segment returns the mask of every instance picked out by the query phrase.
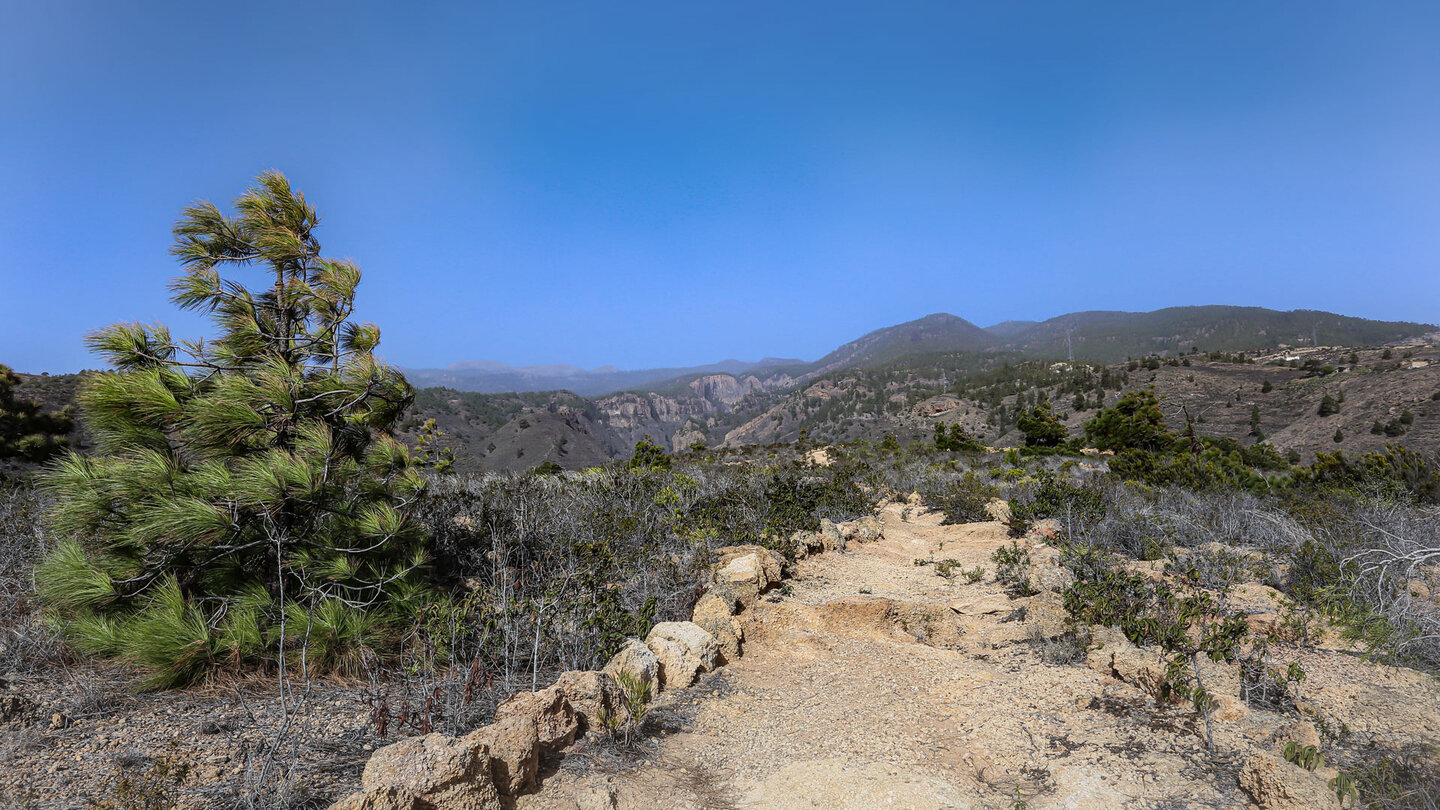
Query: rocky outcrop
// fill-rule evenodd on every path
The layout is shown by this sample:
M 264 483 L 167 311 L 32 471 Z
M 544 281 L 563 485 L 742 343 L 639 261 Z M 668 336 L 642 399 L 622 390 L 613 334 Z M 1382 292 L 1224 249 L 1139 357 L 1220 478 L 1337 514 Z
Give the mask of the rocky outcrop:
M 732 593 L 743 603 L 749 604 L 770 588 L 780 582 L 783 570 L 783 559 L 773 552 L 760 546 L 749 545 L 724 547 L 716 551 L 717 561 L 712 579 L 716 585 Z
M 666 691 L 688 687 L 693 684 L 699 673 L 711 671 L 718 663 L 719 647 L 711 634 L 693 622 L 663 622 L 654 626 L 646 638 L 646 644 L 655 655 L 659 665 L 660 688 Z
M 623 678 L 633 679 L 636 684 L 647 687 L 650 695 L 656 695 L 660 692 L 659 669 L 659 662 L 656 656 L 645 643 L 637 639 L 628 639 L 604 667 L 603 673 L 618 683 L 622 683 Z
M 720 664 L 739 660 L 744 635 L 743 626 L 735 614 L 739 608 L 738 600 L 732 595 L 713 591 L 702 596 L 693 610 L 692 621 L 711 635 L 717 644 Z
M 332 805 L 332 810 L 387 810 L 421 808 L 440 810 L 498 810 L 501 806 L 498 792 L 492 778 L 489 750 L 483 740 L 467 738 L 456 740 L 437 733 L 403 740 L 376 751 L 365 767 L 362 777 L 362 790 Z
M 1165 666 L 1157 654 L 1142 649 L 1131 643 L 1119 629 L 1111 627 L 1092 628 L 1092 638 L 1095 646 L 1087 655 L 1087 664 L 1090 668 L 1115 677 L 1140 689 L 1158 700 L 1164 696 Z
M 490 768 L 492 780 L 498 792 L 504 795 L 513 796 L 533 785 L 539 764 L 539 733 L 535 721 L 528 716 L 516 715 L 481 728 L 464 737 L 462 741 L 470 741 L 482 743 L 490 753 Z
M 1263 810 L 1340 810 L 1341 804 L 1334 791 L 1321 777 L 1271 754 L 1257 753 L 1245 762 L 1238 777 L 1239 783 Z
M 495 719 L 497 723 L 510 717 L 523 717 L 532 720 L 536 726 L 540 756 L 549 756 L 572 744 L 579 729 L 579 719 L 558 685 L 553 685 L 543 690 L 519 693 L 501 702 L 496 708 Z

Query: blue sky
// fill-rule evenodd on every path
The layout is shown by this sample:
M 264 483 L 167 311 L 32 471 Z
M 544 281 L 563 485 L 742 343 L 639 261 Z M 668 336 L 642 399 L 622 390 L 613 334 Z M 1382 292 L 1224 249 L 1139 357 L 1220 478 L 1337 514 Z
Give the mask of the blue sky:
M 167 303 L 169 226 L 193 198 L 229 201 L 261 170 L 279 168 L 320 208 L 326 252 L 355 259 L 365 271 L 359 315 L 383 327 L 382 355 L 404 366 L 438 366 L 461 360 L 652 367 L 774 355 L 812 359 L 869 330 L 943 310 L 984 324 L 1089 309 L 1143 310 L 1192 303 L 1235 303 L 1433 322 L 1440 319 L 1440 11 L 1436 3 L 731 2 L 727 3 L 118 3 L 8 3 L 0 33 L 0 361 L 29 372 L 97 366 L 80 343 L 85 332 L 116 320 L 162 321 L 191 336 L 205 327 Z

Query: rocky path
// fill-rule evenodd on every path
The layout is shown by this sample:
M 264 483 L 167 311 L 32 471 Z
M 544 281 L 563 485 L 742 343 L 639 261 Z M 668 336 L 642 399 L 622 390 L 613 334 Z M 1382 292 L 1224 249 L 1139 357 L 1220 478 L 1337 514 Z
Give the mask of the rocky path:
M 637 761 L 609 755 L 585 742 L 571 749 L 533 792 L 516 800 L 518 810 L 632 810 L 662 808 L 979 808 L 1255 807 L 1255 798 L 1236 779 L 1253 754 L 1275 751 L 1285 740 L 1315 734 L 1308 722 L 1227 702 L 1217 729 L 1217 752 L 1207 751 L 1188 707 L 1160 708 L 1141 686 L 1118 679 L 1107 652 L 1090 650 L 1089 663 L 1046 664 L 1038 640 L 1055 594 L 1012 600 L 994 580 L 993 550 L 1009 541 L 1001 523 L 940 526 L 940 516 L 892 504 L 882 512 L 884 539 L 803 560 L 787 586 L 742 613 L 746 636 L 744 656 L 694 685 L 661 697 L 660 710 L 674 717 L 674 730 L 653 742 Z M 1336 650 L 1294 651 L 1310 673 L 1307 686 L 1322 715 L 1416 740 L 1440 740 L 1440 687 L 1415 672 L 1363 663 Z M 980 582 L 938 576 L 929 559 L 955 559 L 964 568 L 983 567 L 988 574 Z M 1054 552 L 1031 540 L 1037 562 Z M 1305 791 L 1324 783 L 1303 771 Z M 1285 796 L 1270 796 L 1267 807 L 1284 807 Z

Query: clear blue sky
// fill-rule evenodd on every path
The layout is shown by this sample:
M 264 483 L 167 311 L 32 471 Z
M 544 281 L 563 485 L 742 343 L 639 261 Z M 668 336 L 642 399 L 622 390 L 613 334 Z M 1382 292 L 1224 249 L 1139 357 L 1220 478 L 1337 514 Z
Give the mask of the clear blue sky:
M 1085 309 L 1148 309 L 1189 303 L 1237 303 L 1436 322 L 1440 307 L 1440 3 L 873 2 L 182 3 L 178 2 L 8 2 L 0 30 L 0 361 L 30 372 L 97 366 L 80 341 L 86 331 L 116 320 L 165 321 L 189 336 L 204 331 L 167 303 L 169 228 L 181 206 L 198 197 L 227 203 L 262 169 L 284 170 L 321 210 L 326 252 L 356 259 L 365 271 L 359 314 L 384 329 L 383 356 L 405 366 L 437 366 L 460 360 L 646 367 L 776 355 L 812 359 L 868 330 L 942 310 L 985 324 Z

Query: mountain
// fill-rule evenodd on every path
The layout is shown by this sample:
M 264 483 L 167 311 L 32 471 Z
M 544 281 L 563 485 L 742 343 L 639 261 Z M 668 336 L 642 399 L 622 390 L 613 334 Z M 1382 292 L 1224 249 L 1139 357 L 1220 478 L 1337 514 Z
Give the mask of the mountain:
M 845 344 L 814 363 L 815 371 L 824 371 L 845 367 L 879 365 L 906 355 L 939 352 L 970 352 L 981 351 L 996 345 L 997 339 L 986 331 L 960 317 L 944 313 L 936 313 L 911 321 L 873 331 L 852 342 Z
M 1025 320 L 1012 320 L 998 323 L 988 327 L 984 327 L 984 331 L 1000 339 L 1008 339 L 1021 335 L 1033 327 L 1038 326 L 1041 322 Z
M 487 361 L 458 362 L 442 369 L 401 369 L 415 387 L 445 387 L 457 390 L 485 393 L 531 392 L 565 390 L 588 396 L 649 386 L 678 378 L 717 373 L 739 375 L 759 369 L 776 366 L 803 365 L 803 360 L 766 358 L 752 362 L 730 359 L 702 366 L 635 370 L 620 370 L 608 365 L 588 370 L 564 364 L 513 366 Z
M 998 348 L 1037 358 L 1066 358 L 1072 354 L 1076 360 L 1107 363 L 1152 354 L 1174 354 L 1197 347 L 1202 351 L 1229 351 L 1273 349 L 1283 346 L 1372 346 L 1418 337 L 1437 328 L 1431 325 L 1407 322 L 1376 321 L 1311 310 L 1279 311 L 1256 307 L 1224 306 L 1186 306 L 1139 313 L 1115 311 L 1086 311 L 1059 316 L 1022 329 L 1017 321 L 996 325 L 1005 329 L 991 332 L 998 340 Z

